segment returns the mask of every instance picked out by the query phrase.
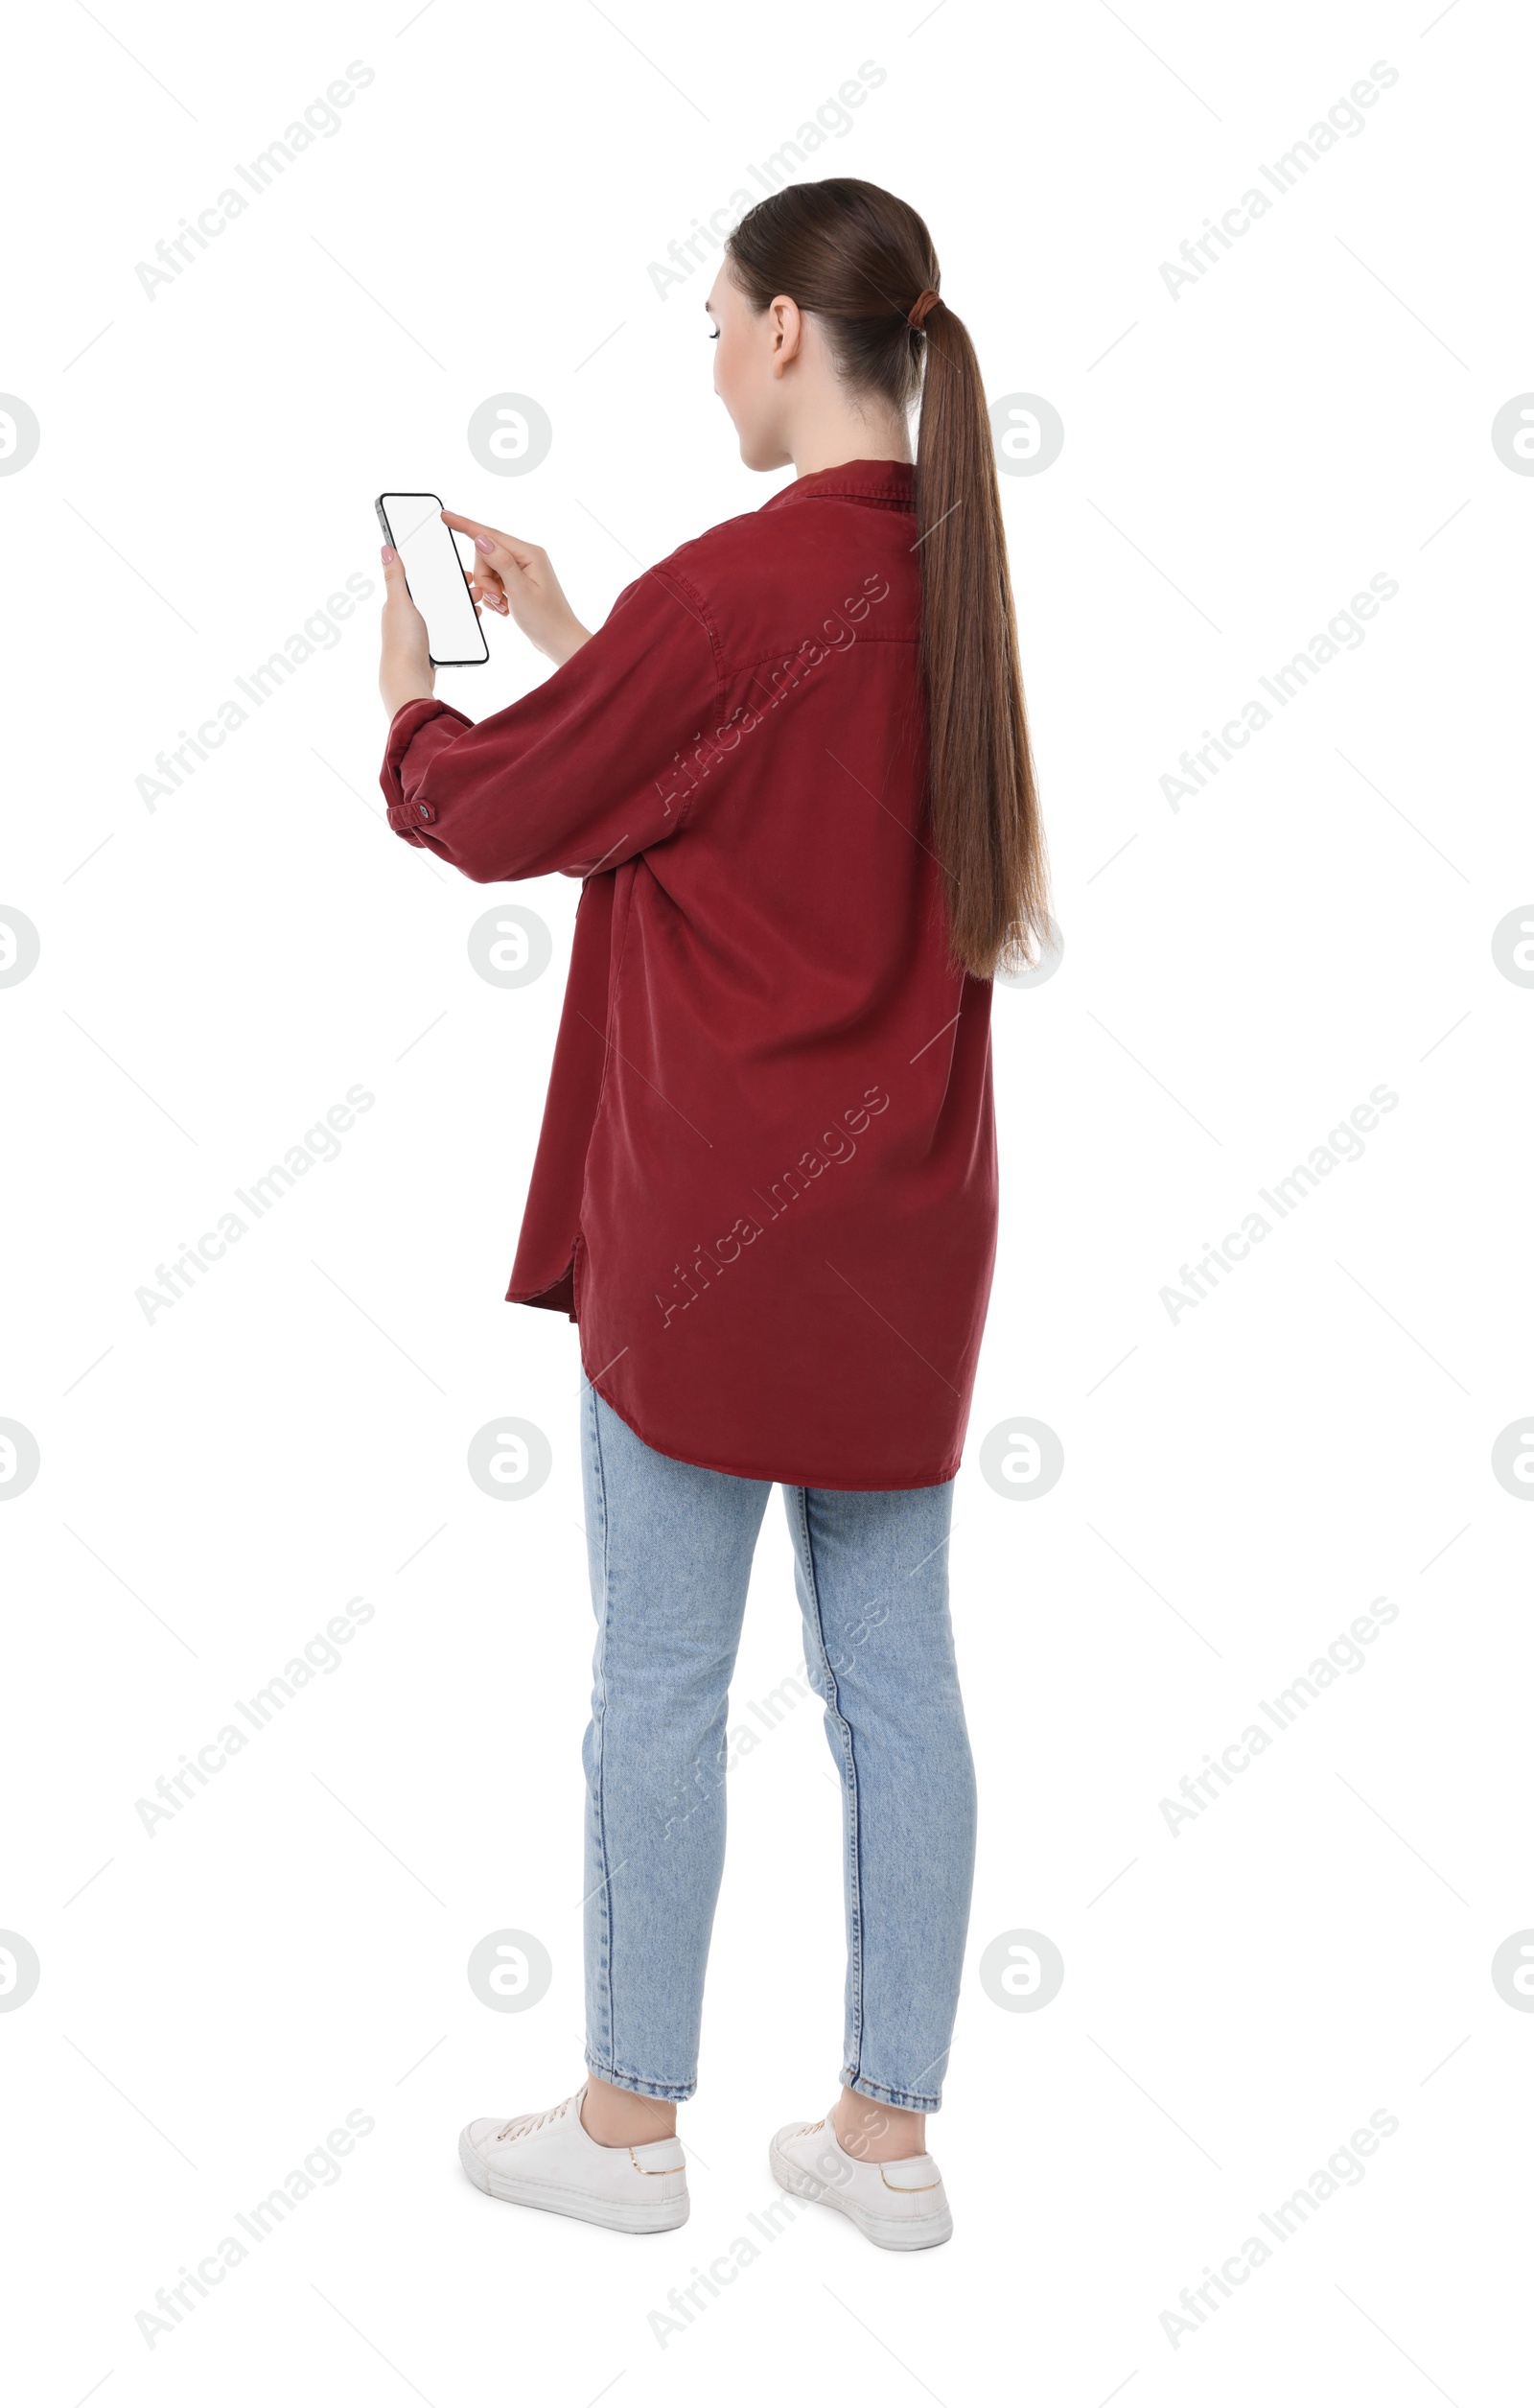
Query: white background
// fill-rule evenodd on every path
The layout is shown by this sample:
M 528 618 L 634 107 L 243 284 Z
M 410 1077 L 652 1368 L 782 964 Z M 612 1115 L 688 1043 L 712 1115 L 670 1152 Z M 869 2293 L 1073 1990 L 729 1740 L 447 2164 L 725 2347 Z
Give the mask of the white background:
M 1530 1406 L 1526 1094 L 1533 992 L 1498 971 L 1491 931 L 1532 895 L 1525 731 L 1530 483 L 1494 454 L 1493 414 L 1534 382 L 1526 311 L 1528 23 L 1510 6 L 1132 6 L 529 10 L 469 0 L 244 11 L 64 0 L 12 29 L 5 386 L 37 413 L 38 455 L 0 486 L 7 548 L 7 904 L 40 930 L 39 966 L 2 991 L 12 1217 L 1 1413 L 36 1436 L 39 1477 L 5 1507 L 4 1925 L 38 1952 L 37 1994 L 1 2021 L 15 2396 L 30 2402 L 770 2400 L 792 2396 L 1052 2403 L 1503 2399 L 1523 2351 L 1530 2022 L 1493 1988 L 1493 1950 L 1530 1924 L 1525 1502 L 1492 1477 L 1494 1439 Z M 762 2241 L 768 2133 L 830 2100 L 841 2044 L 838 1799 L 814 1708 L 802 1705 L 734 1774 L 685 2230 L 639 2242 L 486 2202 L 455 2165 L 462 2121 L 550 2104 L 580 2080 L 580 1770 L 590 1645 L 569 1324 L 501 1305 L 535 1139 L 577 891 L 554 878 L 519 891 L 554 933 L 550 970 L 512 991 L 476 974 L 467 931 L 499 900 L 389 835 L 377 787 L 376 599 L 153 810 L 135 783 L 355 573 L 378 584 L 374 494 L 415 484 L 545 544 L 589 624 L 642 564 L 778 486 L 744 471 L 710 383 L 702 267 L 661 299 L 648 270 L 871 60 L 885 79 L 799 172 L 872 178 L 921 209 L 993 395 L 1042 394 L 1066 427 L 1051 469 L 1002 480 L 1065 960 L 1049 982 L 994 999 L 1005 1223 L 953 1546 L 955 1614 L 980 1773 L 984 1834 L 948 2103 L 932 2129 L 958 2219 L 951 2247 L 893 2260 L 819 2210 Z M 377 1608 L 341 1661 L 150 1837 L 134 1808 L 356 1594 Z M 1400 1616 L 1276 1745 L 1174 1837 L 1159 1806 L 1382 1594 Z M 1381 572 L 1400 593 L 1238 759 L 1174 812 L 1159 782 Z M 134 2322 L 355 2108 L 376 2128 L 288 2222 L 150 2350 Z M 134 1294 L 359 1083 L 374 1109 L 182 1298 L 149 1321 Z M 1206 1300 L 1172 1321 L 1160 1294 L 1381 1084 L 1399 1106 Z M 274 187 L 151 299 L 134 271 L 357 59 L 375 79 Z M 1400 2129 L 1245 2285 L 1173 2347 L 1162 2315 L 1382 2108 Z M 1382 59 L 1399 80 L 1250 232 L 1174 299 L 1158 270 Z M 734 1712 L 799 1661 L 788 1547 L 776 1503 L 760 1549 Z M 465 1473 L 472 1434 L 511 1414 L 549 1435 L 553 1475 L 525 1502 L 492 1501 Z M 506 1927 L 542 1939 L 555 1975 L 535 2010 L 493 2015 L 467 1985 L 470 1948 Z M 1066 1471 L 1047 1497 L 997 1495 L 973 1466 L 984 1435 L 1021 1414 L 1059 1433 Z M 550 456 L 518 482 L 469 456 L 469 412 L 507 389 L 548 410 Z M 979 1984 L 980 1950 L 1017 1929 L 1048 1934 L 1067 1970 L 1047 2009 L 1008 2013 Z M 442 682 L 476 713 L 528 690 L 543 664 L 498 623 L 491 666 Z M 678 2334 L 649 2316 L 740 2234 L 761 2255 Z

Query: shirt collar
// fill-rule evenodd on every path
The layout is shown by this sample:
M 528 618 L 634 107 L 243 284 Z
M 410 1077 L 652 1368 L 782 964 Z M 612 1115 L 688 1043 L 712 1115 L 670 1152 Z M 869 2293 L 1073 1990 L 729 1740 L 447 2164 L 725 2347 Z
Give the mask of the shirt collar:
M 892 460 L 854 460 L 799 478 L 760 505 L 766 510 L 809 498 L 847 498 L 910 508 L 913 497 L 914 470 L 910 463 Z

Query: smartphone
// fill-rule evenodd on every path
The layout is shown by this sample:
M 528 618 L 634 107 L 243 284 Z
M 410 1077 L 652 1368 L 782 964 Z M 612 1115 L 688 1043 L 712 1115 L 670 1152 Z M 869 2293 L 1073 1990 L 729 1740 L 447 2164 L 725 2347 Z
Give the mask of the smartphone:
M 490 655 L 453 533 L 442 522 L 440 497 L 428 493 L 386 493 L 376 498 L 376 508 L 385 540 L 397 551 L 403 564 L 408 591 L 427 624 L 430 657 L 434 666 L 483 665 Z

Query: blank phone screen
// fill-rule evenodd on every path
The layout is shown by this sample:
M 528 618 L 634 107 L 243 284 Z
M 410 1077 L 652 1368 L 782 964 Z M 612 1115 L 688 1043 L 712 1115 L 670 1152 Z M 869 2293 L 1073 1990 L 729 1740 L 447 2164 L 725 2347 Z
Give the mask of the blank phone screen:
M 388 538 L 402 560 L 410 596 L 427 622 L 430 657 L 436 666 L 480 664 L 488 660 L 488 648 L 465 578 L 453 534 L 440 520 L 441 503 L 435 495 L 393 493 L 380 496 L 380 505 L 388 528 Z

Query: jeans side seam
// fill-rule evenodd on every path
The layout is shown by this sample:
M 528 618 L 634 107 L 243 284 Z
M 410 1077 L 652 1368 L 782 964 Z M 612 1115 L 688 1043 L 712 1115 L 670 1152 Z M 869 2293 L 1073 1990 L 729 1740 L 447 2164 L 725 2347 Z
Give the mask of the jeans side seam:
M 842 1731 L 848 1829 L 846 1859 L 850 1905 L 849 1966 L 852 2009 L 849 2061 L 854 2067 L 860 2064 L 863 2019 L 863 1921 L 860 1858 L 861 1821 L 856 1759 L 851 1730 L 840 1709 L 839 1689 L 826 1647 L 820 1591 L 809 1522 L 807 1489 L 800 1485 L 797 1494 L 808 1594 L 813 1606 L 818 1646 L 826 1682 L 826 1702 L 834 1713 Z
M 606 1658 L 611 1606 L 610 1520 L 596 1391 L 588 1386 L 595 1488 L 601 1518 L 602 1609 L 599 1652 L 596 1763 L 593 1806 L 601 1880 L 598 1902 L 599 1928 L 602 1935 L 601 1985 L 604 1997 L 604 2053 L 615 2054 L 613 1963 L 614 1943 L 611 1882 L 605 1818 Z

